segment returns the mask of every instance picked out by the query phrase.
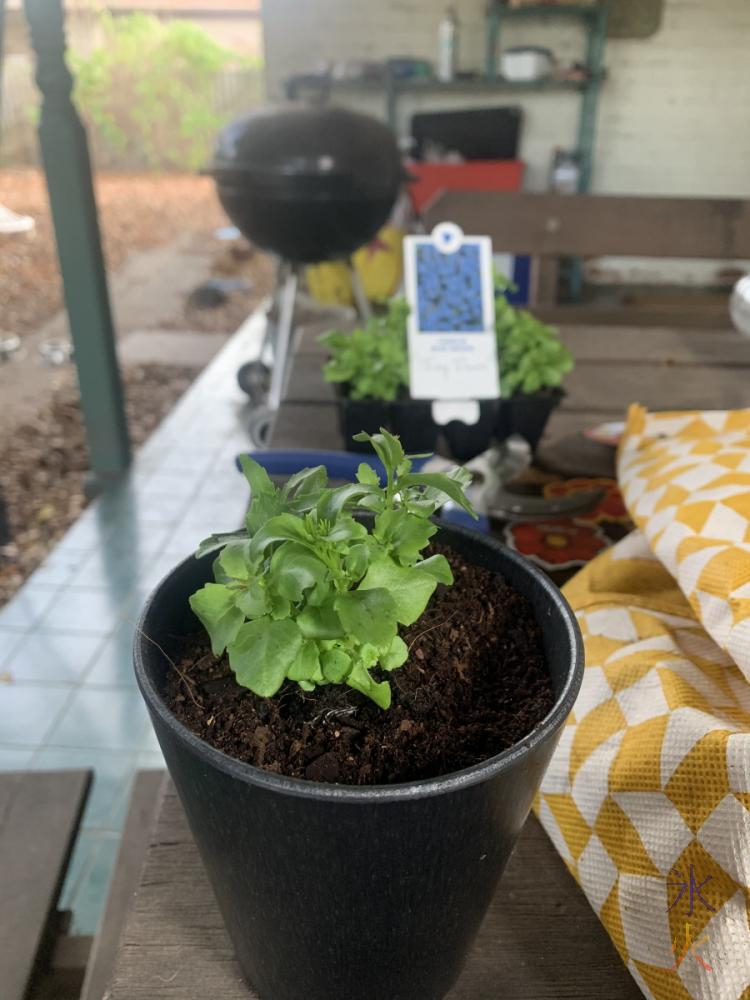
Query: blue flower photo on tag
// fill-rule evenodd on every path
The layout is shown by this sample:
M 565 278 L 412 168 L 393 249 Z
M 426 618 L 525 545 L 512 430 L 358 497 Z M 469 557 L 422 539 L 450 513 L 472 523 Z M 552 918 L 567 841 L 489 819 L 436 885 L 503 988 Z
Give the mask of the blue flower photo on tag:
M 479 247 L 474 244 L 464 245 L 452 253 L 442 253 L 433 244 L 418 246 L 416 253 L 418 329 L 422 333 L 458 332 L 463 333 L 482 333 L 484 329 L 482 310 L 481 261 Z

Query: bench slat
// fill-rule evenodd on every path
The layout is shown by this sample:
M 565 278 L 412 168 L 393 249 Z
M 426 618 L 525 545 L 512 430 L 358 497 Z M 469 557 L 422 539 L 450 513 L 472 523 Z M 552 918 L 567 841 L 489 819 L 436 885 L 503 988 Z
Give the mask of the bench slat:
M 499 995 L 516 1000 L 556 1000 L 560 997 L 605 1000 L 638 1000 L 642 995 L 620 960 L 597 917 L 534 817 L 527 822 L 462 977 L 446 1000 L 497 1000 Z M 127 920 L 107 1000 L 235 1000 L 258 1000 L 258 995 L 244 981 L 176 793 L 170 783 L 165 794 L 147 854 L 141 884 Z
M 455 221 L 468 233 L 481 233 L 491 236 L 495 247 L 511 253 L 547 256 L 600 256 L 605 255 L 721 259 L 742 259 L 750 257 L 750 201 L 735 199 L 568 195 L 466 191 L 453 191 L 442 194 L 430 205 L 425 219 L 428 230 L 443 221 Z
M 23 1000 L 38 961 L 42 960 L 49 920 L 54 915 L 92 779 L 92 771 L 78 771 L 10 773 L 0 775 L 0 979 L 5 1000 Z
M 112 972 L 119 942 L 131 901 L 137 888 L 157 806 L 165 779 L 165 771 L 141 771 L 136 777 L 123 831 L 123 835 L 103 915 L 90 954 L 80 1000 L 101 1000 Z

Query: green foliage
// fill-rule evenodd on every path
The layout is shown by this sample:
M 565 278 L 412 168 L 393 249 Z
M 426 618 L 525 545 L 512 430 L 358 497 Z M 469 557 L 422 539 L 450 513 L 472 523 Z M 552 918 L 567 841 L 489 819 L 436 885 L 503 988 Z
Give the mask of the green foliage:
M 511 288 L 510 284 L 501 274 L 495 273 L 495 286 L 496 330 L 502 395 L 507 397 L 519 392 L 529 394 L 547 388 L 554 388 L 561 384 L 563 376 L 574 368 L 574 360 L 572 354 L 558 339 L 557 331 L 536 318 L 527 310 L 514 308 L 508 301 L 505 292 Z
M 409 309 L 405 299 L 391 300 L 386 316 L 372 319 L 365 327 L 352 332 L 332 331 L 319 339 L 330 348 L 331 356 L 323 370 L 326 381 L 348 383 L 350 399 L 370 399 L 393 401 L 402 389 L 408 390 L 409 376 L 407 345 L 407 320 Z M 530 393 L 559 386 L 563 378 L 574 366 L 573 356 L 559 340 L 555 328 L 546 325 L 526 310 L 514 308 L 507 300 L 506 293 L 512 286 L 501 274 L 495 274 L 496 331 L 502 395 L 507 397 L 517 393 Z
M 215 42 L 198 26 L 188 21 L 176 20 L 162 22 L 153 16 L 140 13 L 119 17 L 104 12 L 98 17 L 103 41 L 89 56 L 72 55 L 71 62 L 75 78 L 75 99 L 95 137 L 120 160 L 138 162 L 145 158 L 149 166 L 197 169 L 205 164 L 217 131 L 227 119 L 215 110 L 215 85 L 219 72 L 239 58 Z
M 351 332 L 332 331 L 319 338 L 329 348 L 331 355 L 323 370 L 325 381 L 337 383 L 346 383 L 349 388 L 349 397 L 354 400 L 373 399 L 392 401 L 396 399 L 401 389 L 408 386 L 409 378 L 406 336 L 406 325 L 409 309 L 405 299 L 390 300 L 386 315 L 371 318 L 365 327 Z
M 278 490 L 260 465 L 245 456 L 241 462 L 253 494 L 244 532 L 212 536 L 201 545 L 198 556 L 218 550 L 212 581 L 190 597 L 190 606 L 207 630 L 215 656 L 227 651 L 237 682 L 263 697 L 274 696 L 287 678 L 308 692 L 324 684 L 345 684 L 363 693 L 385 710 L 391 702 L 390 682 L 373 678 L 371 668 L 391 671 L 405 664 L 409 651 L 397 632 L 399 625 L 411 625 L 422 615 L 438 583 L 452 584 L 450 565 L 442 554 L 423 559 L 422 552 L 437 529 L 429 518 L 448 497 L 474 515 L 464 491 L 472 475 L 460 467 L 447 474 L 413 473 L 398 439 L 382 428 L 378 435 L 358 434 L 357 440 L 370 441 L 388 474 L 384 485 L 369 464 L 360 464 L 356 483 L 329 488 L 324 466 L 302 470 Z M 370 529 L 352 515 L 368 511 L 374 518 Z

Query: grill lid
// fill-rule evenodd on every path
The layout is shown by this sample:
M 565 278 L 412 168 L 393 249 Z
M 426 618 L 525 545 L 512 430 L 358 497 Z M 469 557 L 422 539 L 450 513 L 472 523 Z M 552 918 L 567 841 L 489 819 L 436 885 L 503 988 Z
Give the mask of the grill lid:
M 312 194 L 314 190 L 328 189 L 371 198 L 390 197 L 402 180 L 403 174 L 397 145 L 391 128 L 374 118 L 341 107 L 291 107 L 262 109 L 236 119 L 221 132 L 218 138 L 211 173 L 220 184 L 241 185 L 251 182 L 268 189 L 292 195 L 301 188 Z

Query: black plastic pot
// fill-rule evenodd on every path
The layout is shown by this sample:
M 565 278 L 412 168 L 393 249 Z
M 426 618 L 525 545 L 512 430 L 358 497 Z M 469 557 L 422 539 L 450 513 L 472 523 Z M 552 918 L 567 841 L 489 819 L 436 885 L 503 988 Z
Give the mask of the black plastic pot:
M 431 401 L 407 399 L 398 400 L 391 405 L 392 432 L 398 435 L 404 448 L 407 453 L 416 454 L 435 452 L 439 430 L 432 417 Z
M 503 441 L 513 434 L 518 434 L 526 440 L 535 453 L 550 417 L 555 408 L 559 406 L 566 393 L 561 389 L 557 388 L 530 394 L 518 394 L 500 401 L 497 424 L 497 437 Z
M 491 446 L 495 433 L 498 419 L 499 401 L 495 400 L 484 400 L 479 402 L 480 410 L 480 416 L 478 422 L 472 425 L 457 420 L 449 422 L 442 428 L 451 456 L 459 462 L 468 461 L 486 450 Z
M 339 424 L 344 443 L 345 449 L 349 451 L 372 454 L 372 446 L 367 442 L 358 442 L 353 440 L 354 435 L 362 431 L 372 434 L 377 433 L 381 426 L 392 431 L 391 406 L 388 402 L 377 400 L 353 400 L 343 395 L 338 395 L 339 409 Z
M 398 435 L 407 453 L 418 454 L 436 451 L 439 434 L 443 433 L 450 457 L 460 462 L 468 461 L 489 448 L 494 438 L 498 424 L 498 401 L 480 401 L 480 419 L 473 426 L 459 421 L 451 421 L 443 427 L 435 423 L 432 414 L 432 400 L 400 399 L 391 403 L 375 400 L 352 400 L 339 390 L 339 423 L 345 446 L 350 451 L 371 453 L 371 446 L 367 443 L 352 442 L 353 435 L 363 430 L 373 434 L 383 427 Z
M 519 744 L 474 767 L 433 780 L 366 788 L 308 782 L 274 775 L 228 757 L 200 740 L 177 721 L 160 697 L 169 664 L 161 650 L 175 654 L 175 638 L 196 630 L 187 597 L 211 576 L 212 557 L 182 562 L 158 587 L 143 612 L 136 634 L 135 670 L 142 693 L 245 975 L 264 1000 L 441 1000 L 456 981 L 578 692 L 583 668 L 581 640 L 575 618 L 559 592 L 539 570 L 488 536 L 446 527 L 439 536 L 473 562 L 499 573 L 530 601 L 542 630 L 556 701 L 548 717 Z M 497 947 L 512 949 L 512 941 L 497 941 Z
M 339 422 L 345 448 L 350 451 L 372 454 L 372 446 L 367 442 L 353 442 L 353 436 L 363 430 L 374 435 L 382 426 L 400 437 L 402 444 L 407 453 L 417 454 L 435 451 L 439 429 L 432 419 L 430 402 L 407 399 L 390 402 L 375 400 L 354 400 L 346 396 L 344 388 L 338 388 Z

